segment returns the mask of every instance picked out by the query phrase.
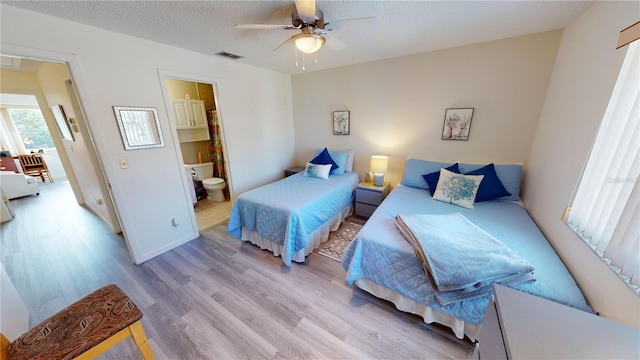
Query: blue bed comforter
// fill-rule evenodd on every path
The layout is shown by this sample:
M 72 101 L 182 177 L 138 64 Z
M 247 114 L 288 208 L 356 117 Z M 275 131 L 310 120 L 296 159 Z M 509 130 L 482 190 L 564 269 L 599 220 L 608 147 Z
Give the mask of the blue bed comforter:
M 346 207 L 352 204 L 354 196 L 354 190 L 359 181 L 359 175 L 354 172 L 348 172 L 342 175 L 330 175 L 328 180 L 312 177 L 307 177 L 299 173 L 241 194 L 234 203 L 228 224 L 228 232 L 238 238 L 242 238 L 242 227 L 256 232 L 262 237 L 283 247 L 282 260 L 287 266 L 291 266 L 291 257 L 298 251 L 306 247 L 310 242 L 309 234 L 337 214 Z
M 524 208 L 517 203 L 502 201 L 491 201 L 476 203 L 474 209 L 467 209 L 450 204 L 433 200 L 427 190 L 398 185 L 387 197 L 374 213 L 357 236 L 350 244 L 342 258 L 342 264 L 347 272 L 346 281 L 351 284 L 358 279 L 366 279 L 441 312 L 474 324 L 482 323 L 490 294 L 478 298 L 460 301 L 444 306 L 438 302 L 412 247 L 404 238 L 395 225 L 395 217 L 400 214 L 446 214 L 458 212 L 518 254 L 534 267 L 537 281 L 520 284 L 513 288 L 587 311 L 591 311 L 575 281 L 549 243 L 537 227 Z

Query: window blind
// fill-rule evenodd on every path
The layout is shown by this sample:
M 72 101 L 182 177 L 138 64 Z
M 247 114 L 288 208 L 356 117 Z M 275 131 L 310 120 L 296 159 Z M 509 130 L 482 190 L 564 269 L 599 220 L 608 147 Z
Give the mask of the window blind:
M 640 174 L 640 54 L 638 42 L 633 42 L 629 47 L 609 104 L 606 110 L 570 208 L 567 224 L 591 246 L 636 292 L 640 294 L 640 186 L 637 181 Z

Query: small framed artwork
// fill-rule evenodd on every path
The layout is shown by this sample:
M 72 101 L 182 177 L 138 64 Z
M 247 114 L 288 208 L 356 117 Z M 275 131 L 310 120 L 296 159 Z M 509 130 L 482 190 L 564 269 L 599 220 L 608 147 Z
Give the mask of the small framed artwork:
M 58 128 L 63 139 L 73 141 L 75 140 L 71 131 L 71 129 L 67 119 L 62 105 L 56 105 L 49 107 L 52 113 Z
M 333 135 L 350 135 L 350 112 L 346 110 L 342 111 L 333 111 Z
M 443 127 L 442 140 L 457 140 L 468 141 L 470 130 L 474 108 L 452 108 L 450 109 L 446 109 Z

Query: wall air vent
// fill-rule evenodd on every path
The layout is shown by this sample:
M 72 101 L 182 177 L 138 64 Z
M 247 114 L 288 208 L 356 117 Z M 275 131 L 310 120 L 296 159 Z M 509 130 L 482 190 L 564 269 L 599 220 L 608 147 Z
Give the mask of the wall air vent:
M 226 52 L 225 51 L 221 51 L 221 52 L 216 53 L 216 55 L 228 58 L 235 60 L 243 58 L 243 56 L 241 56 Z

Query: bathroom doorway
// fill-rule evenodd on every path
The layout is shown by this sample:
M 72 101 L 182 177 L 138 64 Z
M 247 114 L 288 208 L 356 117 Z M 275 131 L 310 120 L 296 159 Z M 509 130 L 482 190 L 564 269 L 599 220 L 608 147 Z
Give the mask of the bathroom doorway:
M 168 98 L 168 110 L 172 113 L 174 124 L 180 144 L 180 149 L 191 198 L 194 205 L 194 212 L 199 231 L 212 227 L 228 220 L 231 210 L 231 204 L 229 188 L 229 179 L 221 124 L 215 84 L 196 80 L 168 77 L 164 77 Z

